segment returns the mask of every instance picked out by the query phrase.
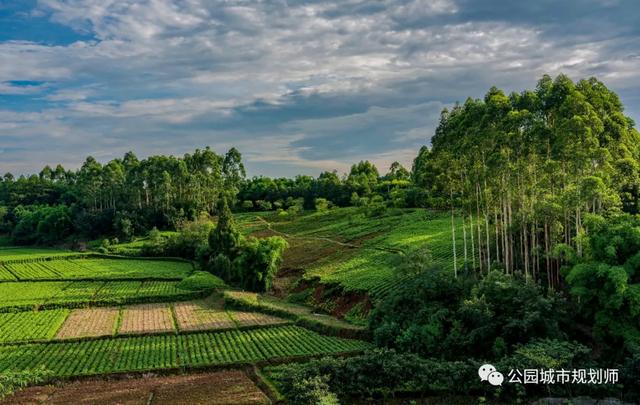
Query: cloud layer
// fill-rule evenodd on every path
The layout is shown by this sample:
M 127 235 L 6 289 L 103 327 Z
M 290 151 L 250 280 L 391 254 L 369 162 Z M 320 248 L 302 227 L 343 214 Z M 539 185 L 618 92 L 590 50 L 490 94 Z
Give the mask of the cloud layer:
M 288 175 L 332 169 L 345 170 L 351 162 L 368 158 L 385 167 L 396 159 L 408 164 L 420 145 L 428 143 L 442 108 L 467 97 L 481 97 L 492 84 L 510 91 L 531 88 L 542 74 L 566 73 L 575 79 L 595 75 L 621 94 L 630 115 L 639 119 L 640 31 L 636 22 L 640 7 L 635 1 L 512 2 L 456 0 L 317 1 L 93 0 L 42 0 L 26 6 L 16 0 L 16 4 L 0 7 L 0 22 L 10 22 L 5 33 L 0 33 L 0 172 L 28 173 L 38 171 L 45 163 L 77 167 L 86 154 L 106 161 L 132 149 L 142 156 L 159 153 L 179 155 L 207 144 L 220 151 L 236 145 L 246 157 L 251 174 Z

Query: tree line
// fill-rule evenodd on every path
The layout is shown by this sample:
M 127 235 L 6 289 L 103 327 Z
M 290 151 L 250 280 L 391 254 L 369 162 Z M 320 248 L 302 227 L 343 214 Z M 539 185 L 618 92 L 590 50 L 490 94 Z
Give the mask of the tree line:
M 611 216 L 620 213 L 638 214 L 640 137 L 632 119 L 624 115 L 623 105 L 616 94 L 595 78 L 573 82 L 566 76 L 560 75 L 554 79 L 544 76 L 534 89 L 508 95 L 496 88 L 490 89 L 483 100 L 469 99 L 463 104 L 443 111 L 430 148 L 422 148 L 416 162 L 414 180 L 441 205 L 446 205 L 465 216 L 462 230 L 464 245 L 462 253 L 454 251 L 454 255 L 463 255 L 469 265 L 485 273 L 497 267 L 508 273 L 521 270 L 528 278 L 545 279 L 550 287 L 558 286 L 567 250 L 572 249 L 579 258 L 584 255 L 588 231 L 584 221 L 591 215 Z

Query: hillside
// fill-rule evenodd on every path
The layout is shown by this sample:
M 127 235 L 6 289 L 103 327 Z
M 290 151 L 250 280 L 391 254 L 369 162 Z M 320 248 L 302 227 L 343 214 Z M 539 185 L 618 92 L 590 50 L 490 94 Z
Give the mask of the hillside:
M 371 303 L 382 299 L 401 284 L 406 277 L 397 272 L 397 268 L 407 256 L 420 249 L 425 249 L 436 264 L 453 271 L 453 260 L 451 218 L 449 213 L 439 213 L 422 209 L 389 209 L 384 215 L 368 218 L 358 207 L 337 208 L 324 212 L 307 212 L 298 216 L 281 216 L 273 212 L 243 213 L 236 216 L 245 233 L 263 237 L 277 235 L 284 237 L 289 243 L 279 275 L 275 293 L 329 310 L 341 316 L 357 305 L 368 307 Z M 461 218 L 455 218 L 457 262 L 459 270 L 464 264 L 464 242 Z M 468 234 L 469 253 L 468 260 L 471 260 L 470 239 Z

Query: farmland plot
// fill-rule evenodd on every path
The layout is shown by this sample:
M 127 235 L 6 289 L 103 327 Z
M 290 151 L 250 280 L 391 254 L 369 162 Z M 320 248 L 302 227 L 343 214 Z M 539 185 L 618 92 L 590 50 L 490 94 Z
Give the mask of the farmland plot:
M 89 308 L 87 309 L 81 309 L 73 310 L 66 320 L 62 327 L 58 332 L 56 336 L 57 339 L 65 339 L 89 337 L 109 336 L 113 335 L 117 318 L 119 312 L 119 308 Z
M 65 259 L 41 261 L 5 263 L 1 268 L 21 280 L 74 280 L 78 279 L 87 280 L 135 279 L 156 279 L 179 280 L 185 277 L 191 273 L 192 267 L 190 263 L 178 261 L 144 260 L 128 259 L 81 258 L 79 259 Z
M 67 309 L 59 309 L 48 311 L 32 311 L 12 313 L 4 313 L 0 314 L 0 343 L 40 340 L 48 340 L 52 339 L 62 324 L 69 313 Z
M 234 320 L 237 325 L 241 327 L 246 326 L 257 326 L 274 325 L 288 323 L 289 321 L 273 316 L 265 314 L 254 312 L 230 311 L 228 313 L 230 317 Z
M 78 255 L 78 252 L 67 251 L 58 249 L 28 248 L 8 247 L 0 248 L 0 262 L 4 262 L 8 261 L 17 260 L 51 257 L 60 257 L 65 256 Z
M 29 370 L 43 366 L 52 372 L 52 377 L 92 375 L 116 372 L 146 371 L 184 367 L 243 364 L 264 360 L 295 356 L 302 356 L 361 351 L 370 348 L 371 344 L 361 341 L 322 336 L 297 326 L 281 326 L 267 329 L 254 329 L 246 331 L 230 331 L 214 333 L 198 333 L 183 335 L 169 335 L 103 339 L 71 342 L 59 342 L 44 344 L 29 344 L 0 346 L 0 372 Z
M 37 283 L 17 282 L 5 282 L 0 284 L 0 307 L 26 306 L 30 306 L 42 304 L 47 300 L 61 293 L 70 283 L 66 282 L 41 282 Z
M 165 304 L 145 304 L 129 307 L 123 310 L 121 325 L 118 334 L 136 334 L 149 333 L 170 332 L 174 330 L 172 315 L 169 306 Z
M 208 307 L 206 303 L 202 301 L 176 303 L 174 307 L 177 323 L 180 330 L 188 331 L 199 330 L 230 329 L 235 327 L 235 324 L 225 311 Z

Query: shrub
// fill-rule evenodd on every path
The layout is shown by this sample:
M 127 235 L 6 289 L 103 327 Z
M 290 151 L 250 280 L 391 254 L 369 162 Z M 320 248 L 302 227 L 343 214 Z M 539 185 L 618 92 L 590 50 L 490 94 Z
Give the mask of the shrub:
M 253 202 L 250 200 L 244 200 L 242 203 L 242 209 L 249 211 L 253 209 L 254 207 Z
M 324 212 L 328 210 L 330 205 L 329 201 L 323 198 L 315 198 L 314 203 L 316 211 L 320 212 Z
M 476 356 L 485 357 L 492 352 L 498 355 L 510 353 L 517 345 L 526 343 L 535 338 L 561 338 L 565 336 L 560 332 L 559 321 L 564 315 L 564 302 L 555 294 L 545 295 L 538 287 L 512 276 L 495 271 L 491 273 L 477 283 L 470 277 L 461 276 L 455 279 L 449 271 L 432 268 L 407 283 L 396 292 L 387 297 L 371 314 L 369 327 L 377 344 L 427 356 L 437 353 L 444 359 L 463 359 Z
M 327 393 L 332 392 L 347 400 L 354 396 L 365 398 L 380 397 L 387 397 L 403 392 L 421 393 L 425 392 L 438 394 L 445 392 L 465 393 L 477 388 L 477 365 L 463 362 L 451 362 L 421 358 L 415 354 L 398 353 L 392 350 L 377 349 L 359 356 L 344 358 L 332 358 L 328 357 L 304 363 L 296 363 L 272 368 L 272 376 L 283 393 L 294 403 L 300 403 L 315 392 Z
M 232 268 L 232 264 L 230 260 L 226 255 L 222 254 L 218 254 L 216 257 L 211 259 L 209 264 L 209 268 L 211 272 L 218 275 L 224 279 L 229 280 L 233 277 L 231 272 Z
M 225 283 L 219 278 L 215 276 L 208 272 L 202 271 L 197 271 L 192 274 L 184 279 L 179 283 L 176 286 L 181 289 L 189 291 L 199 291 L 225 287 Z
M 251 237 L 244 240 L 241 246 L 239 255 L 233 262 L 234 281 L 238 281 L 243 288 L 253 291 L 265 291 L 271 288 L 272 281 L 276 274 L 282 259 L 282 254 L 288 245 L 285 239 L 281 237 L 276 236 L 268 238 L 260 239 Z
M 257 199 L 256 204 L 260 210 L 264 211 L 268 211 L 272 210 L 272 206 L 271 202 L 263 200 L 258 200 Z

